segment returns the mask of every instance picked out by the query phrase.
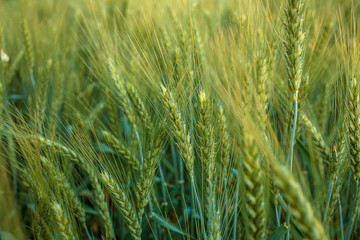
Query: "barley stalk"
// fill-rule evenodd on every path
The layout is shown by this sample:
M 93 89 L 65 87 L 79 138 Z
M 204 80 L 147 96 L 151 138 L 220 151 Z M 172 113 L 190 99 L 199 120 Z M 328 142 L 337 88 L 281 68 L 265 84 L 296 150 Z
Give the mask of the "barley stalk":
M 290 154 L 289 165 L 292 172 L 293 150 L 295 142 L 296 124 L 297 118 L 298 100 L 299 90 L 301 83 L 302 79 L 303 63 L 303 49 L 305 34 L 303 31 L 303 20 L 304 22 L 303 14 L 303 10 L 304 6 L 303 0 L 288 0 L 288 6 L 285 12 L 286 14 L 286 22 L 285 26 L 286 34 L 285 50 L 286 48 L 285 56 L 287 67 L 287 71 L 289 80 L 288 82 L 290 90 L 293 96 L 294 110 L 293 122 L 290 149 Z
M 163 85 L 161 85 L 162 95 L 162 99 L 171 121 L 172 127 L 172 133 L 176 140 L 180 155 L 185 164 L 185 166 L 189 174 L 192 189 L 194 194 L 195 200 L 198 206 L 201 218 L 201 222 L 203 233 L 204 239 L 207 239 L 203 218 L 200 201 L 197 191 L 196 186 L 194 174 L 194 160 L 193 147 L 190 139 L 190 135 L 187 131 L 186 124 L 183 122 L 181 114 L 178 109 L 176 102 L 174 100 L 172 93 L 167 90 Z
M 346 116 L 341 127 L 340 134 L 337 146 L 334 146 L 333 150 L 334 154 L 333 155 L 334 159 L 332 162 L 332 166 L 331 173 L 332 184 L 334 188 L 334 192 L 330 203 L 329 212 L 329 216 L 332 216 L 334 214 L 336 207 L 338 203 L 338 196 L 340 192 L 343 180 L 343 173 L 345 168 L 345 158 L 346 142 L 348 131 L 348 119 Z
M 221 216 L 220 211 L 215 211 L 215 212 L 212 217 L 210 229 L 209 234 L 209 240 L 221 240 Z

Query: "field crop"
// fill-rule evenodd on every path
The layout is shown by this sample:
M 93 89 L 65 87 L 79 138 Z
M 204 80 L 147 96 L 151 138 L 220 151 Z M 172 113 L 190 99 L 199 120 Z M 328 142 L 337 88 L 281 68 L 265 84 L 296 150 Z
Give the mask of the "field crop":
M 360 2 L 355 0 L 179 0 L 175 1 L 157 0 L 101 0 L 0 0 L 0 240 L 31 239 L 77 240 L 116 239 L 206 239 L 292 240 L 360 239 L 360 31 Z

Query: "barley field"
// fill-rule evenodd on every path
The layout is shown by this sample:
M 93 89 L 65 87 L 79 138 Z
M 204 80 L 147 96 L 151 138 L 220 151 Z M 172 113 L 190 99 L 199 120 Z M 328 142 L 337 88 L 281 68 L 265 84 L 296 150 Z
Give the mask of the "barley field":
M 227 240 L 245 239 L 252 240 L 340 240 L 360 239 L 360 38 L 360 1 L 355 0 L 62 0 L 0 0 L 0 240 L 44 239 L 49 240 L 110 240 L 121 239 L 178 240 L 182 239 Z

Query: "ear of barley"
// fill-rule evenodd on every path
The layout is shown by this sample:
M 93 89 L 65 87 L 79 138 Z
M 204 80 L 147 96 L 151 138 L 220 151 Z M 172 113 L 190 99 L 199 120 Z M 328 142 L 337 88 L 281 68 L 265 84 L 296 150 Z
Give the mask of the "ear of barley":
M 14 76 L 20 62 L 23 57 L 24 53 L 24 50 L 22 50 L 18 52 L 14 59 L 11 63 L 9 67 L 7 72 L 6 73 L 6 85 L 8 85 Z
M 127 147 L 122 143 L 113 135 L 109 132 L 104 130 L 100 133 L 102 133 L 102 135 L 108 144 L 110 144 L 111 149 L 112 148 L 121 154 L 125 159 L 135 170 L 139 170 L 140 168 L 140 162 L 137 160 L 136 159 L 129 150 L 129 148 Z
M 182 79 L 185 72 L 184 62 L 182 58 L 180 47 L 176 46 L 175 48 L 175 52 L 174 65 L 175 66 L 174 73 L 174 79 L 177 80 L 181 80 L 181 77 Z
M 319 103 L 318 113 L 317 115 L 318 123 L 320 131 L 324 132 L 326 125 L 327 119 L 328 121 L 329 104 L 325 104 L 323 103 L 328 103 L 330 99 L 330 86 L 332 86 L 328 83 L 326 83 L 324 87 L 323 93 L 320 98 Z
M 185 68 L 184 67 L 188 56 L 186 55 L 188 54 L 187 47 L 189 46 L 188 41 L 188 33 L 184 27 L 181 21 L 176 15 L 174 11 L 171 11 L 171 17 L 175 24 L 176 32 L 178 33 L 179 43 L 179 56 L 182 64 L 178 65 L 183 69 L 181 70 L 185 70 Z M 186 72 L 184 71 L 180 71 L 181 74 L 183 74 Z
M 141 228 L 139 219 L 135 209 L 131 203 L 128 197 L 115 181 L 114 181 L 110 175 L 105 172 L 102 172 L 102 179 L 110 194 L 117 205 L 123 216 L 129 229 L 131 234 L 134 239 L 139 240 L 141 239 Z
M 274 163 L 273 167 L 275 182 L 283 194 L 285 200 L 289 205 L 290 212 L 294 222 L 303 235 L 303 239 L 315 239 L 324 240 L 328 239 L 325 233 L 322 225 L 318 219 L 317 219 L 309 201 L 305 197 L 299 185 L 293 177 L 291 173 L 284 166 L 280 166 L 278 163 Z
M 264 185 L 262 181 L 262 176 L 260 164 L 260 156 L 257 148 L 254 141 L 253 137 L 249 136 L 246 133 L 245 137 L 244 156 L 243 162 L 244 176 L 244 180 L 246 195 L 246 209 L 248 221 L 248 233 L 249 239 L 265 239 L 266 235 L 265 228 L 266 224 L 265 215 L 265 206 Z
M 47 196 L 39 189 L 38 185 L 31 175 L 31 173 L 26 170 L 22 170 L 22 185 L 27 189 L 35 196 L 36 202 L 36 207 L 35 212 L 36 218 L 35 225 L 36 223 L 34 230 L 37 237 L 48 239 L 52 239 L 53 233 L 50 225 L 53 211 L 51 209 L 51 203 L 48 196 Z
M 161 84 L 162 95 L 162 99 L 171 121 L 172 129 L 172 134 L 176 140 L 180 155 L 184 162 L 186 168 L 189 173 L 189 175 L 191 182 L 191 187 L 194 194 L 195 200 L 199 211 L 202 228 L 203 235 L 205 239 L 207 235 L 204 224 L 203 217 L 200 200 L 197 192 L 194 174 L 194 160 L 193 147 L 191 141 L 190 135 L 187 130 L 186 125 L 183 121 L 181 114 L 173 97 L 171 93 Z
M 259 87 L 258 92 L 260 100 L 260 108 L 259 117 L 261 120 L 262 131 L 265 133 L 266 123 L 267 117 L 268 97 L 269 99 L 268 92 L 268 61 L 266 57 L 262 57 L 259 62 L 258 67 L 258 81 Z
M 201 36 L 201 33 L 200 33 L 197 21 L 194 19 L 193 25 L 195 34 L 196 45 L 196 49 L 195 53 L 197 53 L 197 57 L 199 62 L 199 67 L 200 65 L 204 72 L 205 71 L 206 71 L 207 66 L 207 62 L 206 53 L 204 42 Z
M 144 162 L 144 167 L 140 174 L 140 177 L 137 183 L 136 188 L 136 194 L 140 217 L 143 213 L 143 208 L 145 208 L 148 203 L 152 186 L 154 181 L 156 171 L 158 166 L 159 156 L 163 142 L 163 136 L 164 136 L 161 132 L 151 144 L 151 148 Z
M 359 94 L 359 90 L 356 78 L 354 77 L 351 82 L 349 92 L 350 101 L 349 102 L 349 133 L 350 153 L 351 165 L 351 169 L 354 175 L 354 180 L 358 181 L 360 177 L 360 151 L 359 147 L 360 141 L 360 109 Z
M 50 58 L 47 63 L 46 67 L 43 74 L 44 76 L 38 85 L 38 93 L 36 101 L 36 114 L 39 120 L 39 124 L 41 128 L 41 126 L 42 122 L 45 115 L 46 105 L 46 99 L 47 95 L 46 95 L 48 87 L 49 77 L 50 72 L 52 63 L 52 61 Z
M 25 48 L 25 52 L 26 62 L 28 66 L 30 72 L 34 71 L 33 70 L 34 64 L 34 56 L 33 47 L 31 39 L 31 35 L 26 21 L 24 20 L 22 23 L 22 28 L 24 40 Z
M 95 194 L 94 195 L 96 205 L 99 209 L 99 214 L 105 227 L 106 235 L 109 238 L 113 238 L 113 230 L 110 216 L 109 211 L 103 190 L 96 175 L 94 171 L 88 163 L 78 154 L 74 151 L 63 145 L 57 142 L 50 140 L 38 135 L 31 135 L 27 137 L 33 140 L 39 144 L 44 145 L 50 148 L 55 150 L 66 158 L 78 164 L 88 175 L 91 183 L 94 189 Z
M 287 67 L 288 79 L 289 77 L 288 83 L 290 91 L 293 97 L 292 97 L 294 105 L 292 131 L 290 145 L 290 157 L 288 161 L 289 166 L 292 172 L 293 160 L 293 150 L 295 143 L 297 124 L 298 99 L 299 95 L 299 90 L 302 80 L 304 43 L 305 33 L 303 32 L 304 12 L 304 4 L 303 0 L 288 0 L 288 5 L 285 11 L 286 15 L 285 32 L 286 30 L 285 54 L 286 63 Z
M 110 129 L 113 131 L 111 132 L 118 133 L 119 131 L 119 124 L 118 109 L 115 103 L 115 99 L 113 95 L 108 88 L 107 90 L 106 88 L 105 96 L 106 94 L 106 100 L 107 108 L 109 116 L 109 121 Z
M 303 32 L 304 12 L 304 0 L 288 0 L 288 5 L 286 10 L 286 25 L 285 23 L 286 37 L 285 48 L 286 50 L 285 55 L 287 66 L 287 71 L 289 79 L 289 87 L 293 95 L 293 100 L 296 102 L 298 99 L 298 94 L 302 78 L 303 63 L 304 45 L 305 33 Z
M 49 160 L 44 157 L 41 157 L 41 161 L 42 163 L 46 168 L 49 172 L 50 177 L 51 177 L 57 182 L 59 187 L 65 196 L 68 200 L 70 204 L 70 206 L 73 210 L 76 216 L 84 229 L 87 229 L 86 225 L 85 210 L 82 205 L 81 201 L 78 199 L 66 178 L 64 174 L 60 170 L 55 168 L 55 167 Z
M 131 83 L 128 82 L 124 85 L 126 86 L 126 90 L 135 109 L 135 110 L 144 126 L 147 134 L 151 134 L 152 125 L 151 123 L 151 119 L 147 111 L 143 102 L 140 97 Z
M 205 192 L 208 200 L 205 208 L 208 215 L 209 223 L 209 229 L 210 227 L 210 222 L 212 218 L 212 210 L 215 203 L 215 183 L 214 179 L 215 175 L 215 150 L 214 129 L 212 124 L 212 120 L 210 116 L 210 109 L 208 99 L 204 91 L 200 91 L 199 98 L 199 120 L 198 125 L 199 131 L 201 158 L 202 165 L 205 170 L 205 175 L 206 183 Z
M 69 240 L 74 239 L 71 227 L 70 227 L 68 218 L 66 216 L 61 205 L 55 201 L 52 202 L 52 207 L 59 232 L 60 233 L 62 237 L 61 238 L 65 240 Z
M 181 113 L 179 111 L 176 103 L 171 93 L 161 84 L 162 94 L 162 99 L 170 118 L 172 126 L 172 132 L 177 142 L 177 145 L 181 156 L 185 164 L 186 168 L 189 173 L 191 180 L 194 176 L 194 162 L 193 149 L 190 138 L 190 134 L 188 132 L 185 124 L 182 119 Z
M 165 55 L 172 56 L 173 46 L 169 35 L 168 32 L 165 27 L 162 27 L 161 29 L 161 33 L 164 40 Z
M 130 124 L 136 129 L 136 118 L 128 95 L 126 91 L 125 84 L 123 80 L 120 75 L 121 74 L 116 67 L 114 61 L 110 58 L 108 61 L 108 65 L 111 75 L 111 76 L 114 81 L 117 91 L 117 95 L 119 96 L 121 107 L 128 119 Z
M 326 160 L 329 160 L 331 155 L 330 152 L 329 148 L 326 143 L 323 137 L 316 127 L 313 124 L 307 116 L 306 114 L 302 114 L 301 117 L 302 120 L 305 127 L 307 131 L 311 134 L 313 143 L 319 150 L 323 155 Z
M 307 131 L 311 134 L 313 143 L 320 152 L 326 161 L 330 161 L 331 158 L 330 149 L 319 131 L 318 130 L 312 123 L 309 119 L 305 114 L 301 114 L 301 118 L 304 125 Z M 321 161 L 319 161 L 319 170 L 321 171 L 320 175 L 323 171 L 323 162 Z
M 333 27 L 333 23 L 329 22 L 331 23 L 327 23 L 323 28 L 316 42 L 316 44 L 314 52 L 312 56 L 311 57 L 316 60 L 319 60 L 321 56 L 323 51 L 326 49 L 326 45 L 329 41 L 330 36 L 331 38 L 331 32 Z
M 224 113 L 224 110 L 222 106 L 219 106 L 218 115 L 218 120 L 220 131 L 219 137 L 220 141 L 221 155 L 220 157 L 224 170 L 228 168 L 230 163 L 230 139 L 228 129 L 227 121 L 226 117 Z
M 358 186 L 360 175 L 360 147 L 359 149 L 360 141 L 360 112 L 359 89 L 357 80 L 354 76 L 350 84 L 349 95 L 349 131 L 350 161 L 351 159 L 350 165 L 356 184 L 355 195 L 353 201 L 354 201 L 352 205 L 350 215 L 351 213 L 351 222 L 349 223 L 348 234 L 349 236 L 351 233 L 352 227 L 358 215 L 359 210 L 359 206 L 360 196 Z
M 58 119 L 58 114 L 61 108 L 61 106 L 63 102 L 64 97 L 64 93 L 63 88 L 64 90 L 64 84 L 65 78 L 64 74 L 60 74 L 56 80 L 56 85 L 58 89 L 54 95 L 53 99 L 52 100 L 50 118 L 49 128 L 53 131 L 55 130 L 57 121 Z

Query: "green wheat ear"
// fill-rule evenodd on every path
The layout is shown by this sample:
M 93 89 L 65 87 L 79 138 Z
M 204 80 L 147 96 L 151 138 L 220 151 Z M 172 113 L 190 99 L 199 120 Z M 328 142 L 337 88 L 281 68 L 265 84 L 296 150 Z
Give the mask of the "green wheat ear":
M 265 195 L 264 187 L 261 170 L 260 161 L 260 156 L 255 144 L 254 140 L 251 136 L 245 135 L 244 158 L 244 162 L 243 166 L 244 170 L 244 181 L 246 196 L 246 208 L 248 223 L 248 235 L 249 239 L 266 239 L 265 225 L 266 227 L 265 208 Z
M 143 168 L 136 186 L 136 193 L 139 212 L 140 217 L 143 213 L 145 208 L 148 203 L 155 176 L 156 171 L 158 166 L 159 157 L 162 147 L 164 134 L 161 133 L 152 141 L 148 155 L 145 159 L 144 164 L 144 168 Z
M 29 71 L 32 72 L 34 67 L 34 57 L 33 46 L 30 32 L 26 21 L 25 20 L 22 22 L 22 26 L 23 36 L 24 40 L 26 61 L 28 66 Z
M 173 96 L 171 92 L 170 92 L 161 84 L 162 95 L 162 99 L 169 116 L 172 126 L 172 132 L 177 142 L 178 147 L 182 158 L 185 164 L 186 168 L 189 173 L 191 180 L 194 176 L 194 162 L 193 149 L 190 138 L 190 134 L 187 131 L 186 125 L 183 120 Z
M 127 225 L 130 231 L 133 238 L 137 240 L 141 240 L 141 228 L 139 219 L 136 210 L 131 203 L 128 197 L 125 193 L 115 182 L 108 173 L 104 172 L 102 172 L 102 179 L 108 190 L 124 217 Z
M 310 203 L 306 198 L 303 193 L 299 185 L 289 172 L 284 166 L 280 166 L 277 164 L 273 168 L 275 181 L 281 192 L 282 192 L 287 203 L 289 203 L 291 215 L 294 219 L 297 228 L 301 230 L 305 239 L 317 239 L 324 240 L 328 239 L 326 235 L 323 227 L 319 220 L 317 219 Z
M 359 131 L 360 127 L 360 121 L 359 117 L 360 113 L 359 90 L 356 78 L 354 77 L 351 82 L 349 90 L 350 95 L 349 108 L 349 120 L 350 118 L 349 127 L 349 132 L 351 163 L 351 169 L 357 182 L 360 177 L 360 151 L 358 147 L 360 140 L 360 135 Z
M 73 236 L 73 234 L 69 224 L 69 221 L 65 214 L 63 210 L 63 207 L 58 203 L 54 201 L 52 204 L 52 208 L 54 212 L 54 216 L 56 220 L 58 226 L 59 232 L 63 239 L 69 240 L 74 239 Z
M 360 239 L 360 103 L 358 74 L 360 50 L 359 9 L 353 0 L 290 0 L 268 1 L 234 0 L 150 1 L 106 0 L 102 1 L 0 0 L 0 239 L 145 239 L 202 239 L 206 240 L 269 239 L 293 240 L 302 239 Z

